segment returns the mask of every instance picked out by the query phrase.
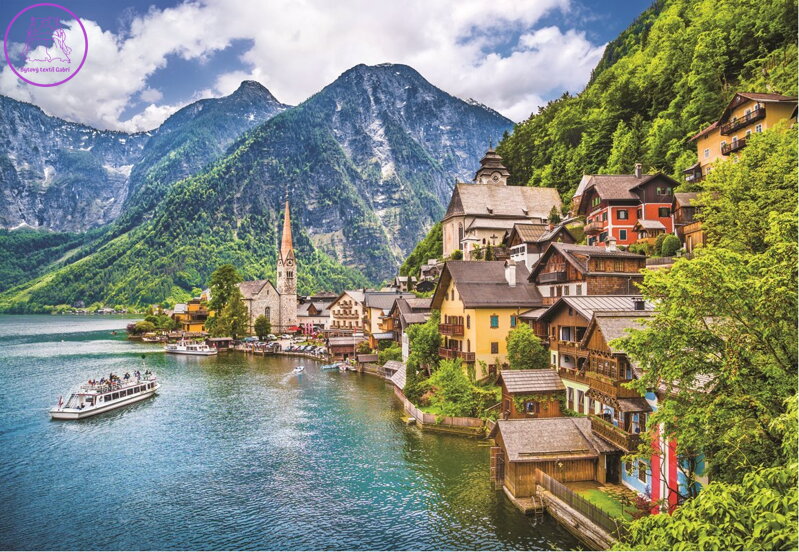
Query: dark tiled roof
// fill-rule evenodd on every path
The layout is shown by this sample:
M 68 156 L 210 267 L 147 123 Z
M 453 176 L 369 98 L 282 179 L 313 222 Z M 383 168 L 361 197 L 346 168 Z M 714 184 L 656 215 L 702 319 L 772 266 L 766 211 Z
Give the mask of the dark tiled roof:
M 649 412 L 653 410 L 646 399 L 641 397 L 642 398 L 621 398 L 617 399 L 619 406 L 619 410 L 623 412 Z
M 500 372 L 500 378 L 504 383 L 506 388 L 509 393 L 539 393 L 566 390 L 560 377 L 557 372 L 549 369 L 540 369 L 538 370 L 504 370 Z
M 778 102 L 787 102 L 785 103 L 797 102 L 797 97 L 785 96 L 780 94 L 762 93 L 758 93 L 742 92 L 737 94 L 739 95 L 755 101 Z
M 410 308 L 415 311 L 430 311 L 432 302 L 432 297 L 420 298 L 414 297 L 405 299 L 405 301 Z
M 266 285 L 271 285 L 270 281 L 266 279 L 263 280 L 247 281 L 239 283 L 238 285 L 244 299 L 251 299 L 258 295 Z
M 568 296 L 562 297 L 538 317 L 546 318 L 565 306 L 570 307 L 589 322 L 593 318 L 595 311 L 609 314 L 617 312 L 627 316 L 631 313 L 638 313 L 640 317 L 649 316 L 655 307 L 649 302 L 644 303 L 644 311 L 635 311 L 635 301 L 641 299 L 641 295 L 593 295 L 591 296 Z
M 639 219 L 636 223 L 634 228 L 640 228 L 646 230 L 664 230 L 665 232 L 665 227 L 662 222 L 655 220 L 643 219 Z
M 582 273 L 588 272 L 588 267 L 587 260 L 591 258 L 604 258 L 639 259 L 645 263 L 645 256 L 621 250 L 608 251 L 605 247 L 570 244 L 558 242 L 552 242 L 539 259 L 531 268 L 530 279 L 532 280 L 535 276 L 546 263 L 548 258 L 555 252 L 561 253 L 566 260 Z
M 719 126 L 718 120 L 703 129 L 689 139 L 689 142 L 697 139 L 707 134 Z
M 465 215 L 520 218 L 535 217 L 543 219 L 547 218 L 553 206 L 561 209 L 561 201 L 558 191 L 553 188 L 547 188 L 523 186 L 488 185 L 456 183 L 444 220 L 452 216 Z
M 648 310 L 642 311 L 638 311 L 630 309 L 624 310 L 606 310 L 599 308 L 594 308 L 592 324 L 599 328 L 612 353 L 617 354 L 625 353 L 620 348 L 611 346 L 610 342 L 614 340 L 628 335 L 628 330 L 633 329 L 640 329 L 644 328 L 644 324 L 643 320 L 652 316 L 653 312 L 651 305 L 647 303 Z M 589 332 L 588 330 L 583 340 L 585 346 L 586 345 Z
M 397 369 L 397 370 L 390 378 L 391 382 L 401 390 L 404 390 L 406 383 L 406 368 L 405 364 L 401 364 L 401 368 Z
M 508 456 L 508 460 L 512 462 L 541 461 L 551 461 L 558 458 L 598 457 L 600 452 L 610 452 L 618 449 L 595 436 L 591 430 L 590 419 L 582 417 L 559 417 L 551 418 L 501 420 L 497 421 L 497 430 L 501 436 Z
M 678 205 L 685 207 L 686 206 L 691 206 L 694 201 L 698 198 L 699 194 L 698 192 L 689 192 L 687 193 L 684 192 L 680 193 L 674 193 L 674 202 Z
M 364 298 L 365 306 L 371 308 L 378 308 L 386 311 L 390 310 L 395 300 L 401 297 L 408 299 L 416 297 L 411 293 L 387 292 L 366 292 Z
M 455 283 L 460 298 L 466 308 L 489 307 L 533 307 L 542 305 L 541 296 L 535 285 L 529 283 L 527 279 L 529 274 L 524 263 L 516 263 L 516 285 L 512 287 L 508 285 L 505 276 L 505 261 L 448 261 L 445 266 L 445 272 Z M 434 298 L 434 305 L 441 294 L 438 290 Z M 439 289 L 446 287 L 439 285 Z

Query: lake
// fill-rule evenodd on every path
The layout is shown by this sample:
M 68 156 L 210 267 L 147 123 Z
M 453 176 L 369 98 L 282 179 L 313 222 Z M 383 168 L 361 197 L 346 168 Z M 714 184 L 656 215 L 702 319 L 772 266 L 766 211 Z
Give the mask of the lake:
M 580 545 L 549 516 L 538 520 L 521 515 L 489 481 L 489 450 L 485 441 L 421 431 L 401 423 L 401 406 L 388 386 L 376 377 L 351 373 L 320 373 L 318 363 L 303 359 L 225 353 L 207 359 L 165 355 L 159 346 L 126 341 L 123 331 L 114 337 L 110 331 L 124 328 L 129 320 L 121 317 L 67 316 L 0 316 L 0 445 L 3 460 L 0 464 L 0 549 L 572 549 Z M 162 383 L 159 395 L 138 404 L 81 421 L 51 421 L 46 411 L 73 386 L 92 377 L 147 368 L 155 371 Z M 307 366 L 302 376 L 291 373 L 298 363 Z

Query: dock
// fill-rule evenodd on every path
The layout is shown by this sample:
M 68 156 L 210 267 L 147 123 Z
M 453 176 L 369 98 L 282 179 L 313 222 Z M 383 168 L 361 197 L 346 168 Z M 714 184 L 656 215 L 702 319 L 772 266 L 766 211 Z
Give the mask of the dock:
M 515 498 L 503 484 L 503 490 L 508 499 L 523 513 L 526 515 L 543 513 L 545 509 L 543 501 L 539 497 L 535 496 L 520 498 Z

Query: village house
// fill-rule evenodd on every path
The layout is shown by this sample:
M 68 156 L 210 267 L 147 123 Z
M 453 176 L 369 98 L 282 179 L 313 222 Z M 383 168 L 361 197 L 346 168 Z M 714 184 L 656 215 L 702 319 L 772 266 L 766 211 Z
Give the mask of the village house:
M 439 261 L 436 259 L 429 259 L 426 264 L 422 265 L 420 268 L 420 280 L 425 281 L 433 281 L 437 280 L 443 267 L 444 263 Z
M 551 305 L 563 296 L 604 295 L 629 295 L 637 292 L 636 284 L 642 282 L 644 276 L 640 271 L 646 267 L 646 256 L 618 250 L 611 239 L 606 247 L 596 247 L 553 242 L 547 249 L 530 271 L 529 281 L 536 286 L 543 299 L 544 305 Z
M 355 332 L 361 332 L 363 329 L 364 307 L 364 302 L 365 290 L 349 290 L 343 292 L 333 301 L 329 307 L 330 315 L 330 321 L 329 328 L 333 330 L 345 329 Z
M 475 183 L 456 183 L 446 212 L 442 221 L 443 243 L 443 256 L 448 259 L 455 251 L 462 251 L 464 260 L 475 258 L 478 251 L 482 259 L 489 247 L 502 249 L 503 236 L 517 223 L 545 223 L 553 207 L 560 213 L 561 202 L 558 190 L 551 188 L 506 185 L 510 173 L 502 163 L 501 157 L 492 149 L 488 149 L 475 176 Z
M 696 143 L 698 159 L 696 163 L 684 171 L 686 182 L 696 182 L 702 180 L 712 169 L 715 163 L 741 150 L 747 145 L 747 141 L 753 133 L 761 133 L 784 120 L 797 119 L 797 98 L 777 94 L 737 92 L 722 113 L 719 119 L 696 134 L 690 140 Z
M 696 219 L 696 212 L 697 208 L 695 202 L 699 194 L 695 192 L 690 193 L 674 193 L 673 208 L 674 222 L 676 234 L 680 240 L 686 252 L 690 254 L 698 247 L 705 244 L 705 237 L 701 222 Z
M 402 293 L 397 290 L 388 292 L 382 291 L 376 292 L 370 291 L 364 292 L 364 333 L 372 349 L 378 349 L 380 341 L 393 341 L 395 336 L 392 320 L 389 315 L 390 310 L 398 298 L 412 299 L 416 297 L 411 293 Z
M 392 287 L 402 292 L 409 292 L 414 290 L 417 283 L 416 277 L 410 276 L 405 276 L 399 275 L 395 277 Z
M 490 435 L 497 445 L 491 449 L 492 476 L 496 487 L 505 489 L 513 498 L 520 499 L 531 497 L 535 492 L 537 469 L 562 483 L 585 481 L 596 481 L 600 483 L 618 483 L 621 453 L 617 448 L 596 435 L 591 429 L 591 422 L 585 417 L 555 417 L 544 418 L 499 420 Z
M 278 253 L 277 266 L 277 287 L 268 280 L 260 280 L 241 282 L 238 286 L 248 310 L 248 332 L 253 333 L 255 320 L 262 315 L 266 316 L 270 321 L 273 333 L 284 333 L 296 328 L 298 323 L 297 314 L 296 272 L 297 268 L 293 245 L 290 219 L 289 204 L 286 200 L 281 243 Z
M 588 245 L 604 246 L 609 238 L 614 237 L 618 245 L 631 245 L 639 239 L 634 230 L 636 223 L 643 220 L 661 223 L 666 233 L 673 233 L 671 210 L 674 190 L 679 184 L 670 177 L 661 173 L 650 175 L 643 174 L 641 164 L 637 163 L 633 175 L 591 175 L 580 183 L 586 182 L 582 190 L 578 188 L 579 198 L 577 213 L 586 217 L 585 231 Z
M 209 315 L 205 302 L 200 298 L 194 298 L 186 303 L 175 304 L 171 318 L 180 324 L 179 330 L 185 333 L 200 333 L 205 331 L 205 323 Z
M 529 273 L 525 265 L 509 261 L 447 261 L 442 273 L 431 304 L 432 309 L 440 311 L 440 323 L 439 330 L 443 337 L 443 342 L 439 352 L 443 359 L 460 359 L 464 362 L 474 364 L 475 376 L 478 381 L 496 373 L 507 361 L 506 336 L 516 325 L 519 314 L 542 305 L 542 299 L 536 286 L 527 281 Z
M 501 413 L 503 419 L 532 418 L 546 418 L 562 416 L 561 407 L 561 400 L 565 400 L 565 388 L 557 371 L 544 369 L 531 369 L 529 370 L 502 370 L 497 381 L 502 390 Z
M 298 325 L 305 334 L 311 334 L 318 330 L 329 328 L 330 322 L 330 306 L 337 297 L 334 293 L 327 295 L 319 295 L 304 297 L 300 297 L 298 301 L 297 314 Z
M 530 269 L 553 241 L 572 244 L 576 243 L 576 239 L 566 227 L 565 224 L 517 223 L 506 234 L 503 240 L 503 244 L 508 250 L 510 259 L 523 263 Z
M 431 315 L 431 308 L 432 298 L 414 298 L 397 297 L 393 304 L 388 317 L 391 321 L 391 330 L 394 335 L 394 341 L 401 345 L 403 362 L 407 360 L 409 353 L 409 338 L 406 330 L 412 325 L 425 323 Z

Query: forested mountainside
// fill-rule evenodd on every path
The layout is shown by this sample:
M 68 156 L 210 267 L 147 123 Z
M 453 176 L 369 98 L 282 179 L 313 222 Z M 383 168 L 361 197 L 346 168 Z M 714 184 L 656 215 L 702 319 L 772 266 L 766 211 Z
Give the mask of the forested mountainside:
M 514 129 L 500 144 L 498 149 L 511 173 L 512 183 L 556 188 L 569 200 L 584 173 L 631 173 L 635 162 L 642 162 L 646 171 L 662 171 L 681 179 L 681 171 L 696 162 L 695 148 L 687 140 L 706 125 L 716 120 L 736 91 L 767 92 L 796 95 L 797 55 L 797 0 L 756 1 L 722 0 L 659 0 L 608 46 L 586 89 L 577 96 L 566 95 L 551 102 Z
M 135 220 L 156 204 L 170 184 L 195 173 L 220 157 L 231 143 L 249 129 L 267 120 L 287 107 L 277 101 L 267 89 L 257 83 L 248 81 L 228 97 L 201 100 L 188 105 L 171 116 L 159 128 L 149 132 L 133 134 L 99 130 L 47 115 L 37 106 L 0 96 L 0 201 L 0 228 L 29 227 L 60 231 L 79 232 L 112 222 L 124 212 L 129 220 Z
M 43 305 L 102 300 L 111 303 L 142 304 L 185 295 L 191 288 L 204 286 L 212 270 L 226 261 L 235 264 L 245 278 L 274 277 L 278 221 L 284 198 L 290 199 L 300 267 L 298 284 L 301 292 L 366 285 L 393 276 L 403 257 L 412 249 L 427 227 L 442 215 L 455 179 L 470 180 L 487 146 L 512 127 L 512 122 L 484 106 L 458 99 L 436 88 L 410 67 L 387 64 L 373 67 L 357 66 L 295 108 L 288 109 L 246 134 L 228 150 L 228 155 L 200 174 L 181 180 L 167 189 L 163 200 L 128 225 L 124 213 L 106 234 L 68 259 L 68 264 L 1 295 L 0 308 L 19 310 L 26 304 Z

